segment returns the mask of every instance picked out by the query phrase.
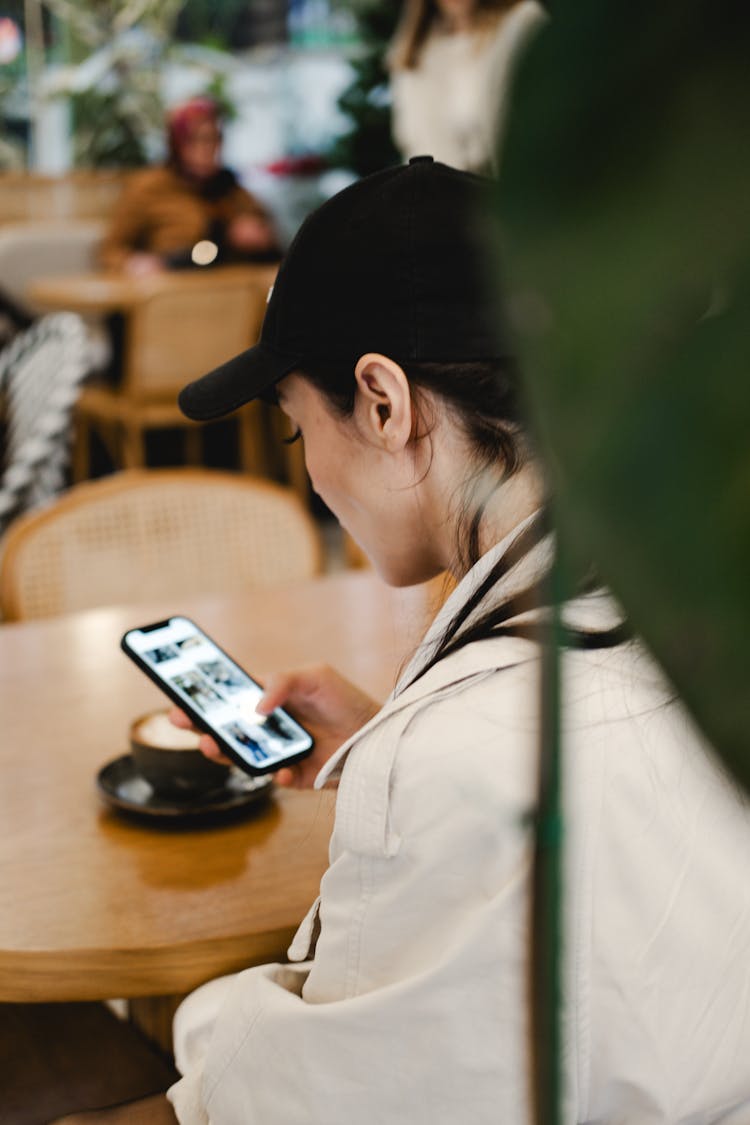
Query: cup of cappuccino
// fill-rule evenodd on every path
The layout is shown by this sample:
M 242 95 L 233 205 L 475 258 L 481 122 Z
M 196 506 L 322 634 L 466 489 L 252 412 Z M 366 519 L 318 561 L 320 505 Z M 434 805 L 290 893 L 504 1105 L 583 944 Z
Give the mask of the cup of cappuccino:
M 137 772 L 148 782 L 157 794 L 173 798 L 193 799 L 226 783 L 229 775 L 229 767 L 208 759 L 199 749 L 199 733 L 178 728 L 169 721 L 167 711 L 160 710 L 141 716 L 131 724 L 130 733 L 131 752 Z

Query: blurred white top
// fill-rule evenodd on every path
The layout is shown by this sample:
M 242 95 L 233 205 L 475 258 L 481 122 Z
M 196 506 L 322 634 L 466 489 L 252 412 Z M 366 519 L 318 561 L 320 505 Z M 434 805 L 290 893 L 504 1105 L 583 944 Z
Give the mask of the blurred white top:
M 524 0 L 500 18 L 492 31 L 453 33 L 433 32 L 426 38 L 416 68 L 394 70 L 391 82 L 394 139 L 405 160 L 415 155 L 431 155 L 437 160 L 463 170 L 482 171 L 494 167 L 497 144 L 505 117 L 514 61 L 533 30 L 545 19 L 544 11 L 535 0 Z

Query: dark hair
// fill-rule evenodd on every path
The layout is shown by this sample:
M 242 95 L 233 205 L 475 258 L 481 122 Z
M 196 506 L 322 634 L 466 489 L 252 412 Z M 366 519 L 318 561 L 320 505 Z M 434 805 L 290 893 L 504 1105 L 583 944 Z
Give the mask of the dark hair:
M 531 455 L 532 444 L 525 425 L 520 376 L 517 363 L 511 356 L 502 359 L 460 362 L 406 362 L 400 363 L 412 387 L 416 389 L 415 402 L 423 424 L 417 440 L 430 437 L 430 421 L 424 418 L 419 388 L 433 393 L 455 412 L 455 419 L 469 440 L 478 464 L 477 476 L 486 475 L 487 485 L 471 489 L 472 500 L 465 499 L 459 519 L 456 547 L 457 569 L 464 573 L 479 560 L 479 533 L 486 506 L 499 484 L 519 470 Z M 547 629 L 538 623 L 507 625 L 512 618 L 550 602 L 544 577 L 499 605 L 492 607 L 467 628 L 462 627 L 494 586 L 552 530 L 546 508 L 520 533 L 448 625 L 431 658 L 428 667 L 473 641 L 504 634 L 543 640 Z M 352 416 L 356 397 L 356 384 L 351 372 L 339 364 L 311 360 L 300 365 L 301 372 L 343 418 Z M 630 635 L 625 625 L 595 633 L 569 629 L 563 636 L 568 647 L 601 648 L 618 644 Z M 591 574 L 581 582 L 578 594 L 593 592 L 599 585 Z M 460 482 L 468 490 L 472 481 Z
M 518 373 L 515 361 L 509 357 L 503 359 L 462 362 L 406 362 L 401 365 L 412 387 L 417 389 L 415 400 L 420 416 L 422 436 L 429 437 L 431 423 L 424 415 L 418 389 L 422 388 L 436 394 L 455 411 L 455 419 L 463 429 L 475 453 L 480 473 L 489 469 L 491 480 L 482 497 L 469 508 L 465 504 L 463 518 L 459 520 L 460 532 L 456 546 L 458 569 L 465 572 L 478 561 L 480 524 L 486 504 L 500 479 L 512 475 L 527 458 L 527 441 L 522 427 Z M 349 417 L 354 410 L 356 384 L 350 372 L 339 365 L 312 361 L 301 365 L 304 374 L 342 416 Z

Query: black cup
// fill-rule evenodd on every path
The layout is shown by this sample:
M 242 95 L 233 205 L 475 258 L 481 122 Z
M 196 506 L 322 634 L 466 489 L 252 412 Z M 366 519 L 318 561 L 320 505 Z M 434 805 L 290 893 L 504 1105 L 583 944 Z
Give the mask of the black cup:
M 165 797 L 193 800 L 226 784 L 229 774 L 229 767 L 206 758 L 198 747 L 199 735 L 176 728 L 169 722 L 166 711 L 157 711 L 141 716 L 132 723 L 130 731 L 131 752 L 137 772 L 148 782 L 156 793 Z

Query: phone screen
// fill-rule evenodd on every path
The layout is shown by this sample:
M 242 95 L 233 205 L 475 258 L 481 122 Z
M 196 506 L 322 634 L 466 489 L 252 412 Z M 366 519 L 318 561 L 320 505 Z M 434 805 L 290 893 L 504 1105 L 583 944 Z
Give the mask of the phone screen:
M 124 648 L 138 657 L 152 677 L 159 680 L 177 702 L 182 702 L 202 720 L 234 754 L 255 773 L 278 768 L 287 761 L 305 754 L 313 745 L 312 737 L 286 712 L 279 708 L 267 716 L 259 715 L 255 708 L 263 693 L 260 687 L 188 618 L 174 617 L 157 625 L 129 631 L 122 640 Z

